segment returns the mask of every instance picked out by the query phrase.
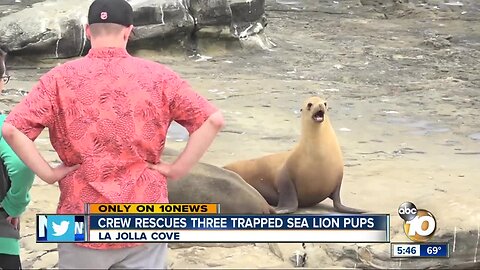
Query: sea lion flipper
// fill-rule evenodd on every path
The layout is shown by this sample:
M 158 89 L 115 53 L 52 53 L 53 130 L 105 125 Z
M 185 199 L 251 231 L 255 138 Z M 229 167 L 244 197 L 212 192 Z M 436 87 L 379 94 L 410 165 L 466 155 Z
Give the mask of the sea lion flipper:
M 278 204 L 275 208 L 276 213 L 281 214 L 291 213 L 295 212 L 298 208 L 298 200 L 296 188 L 285 165 L 279 172 L 277 176 L 276 182 L 278 191 Z
M 336 187 L 334 191 L 329 197 L 332 199 L 335 210 L 339 211 L 337 212 L 350 213 L 356 213 L 358 214 L 367 212 L 367 211 L 359 209 L 348 207 L 342 204 L 340 196 L 341 182 L 340 183 L 337 187 Z

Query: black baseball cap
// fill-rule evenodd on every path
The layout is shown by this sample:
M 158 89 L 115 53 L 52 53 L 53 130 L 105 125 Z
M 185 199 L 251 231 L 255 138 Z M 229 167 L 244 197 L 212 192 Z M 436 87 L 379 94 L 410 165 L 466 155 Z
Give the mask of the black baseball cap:
M 103 23 L 113 23 L 122 25 L 128 27 L 133 24 L 133 10 L 130 4 L 125 0 L 96 0 L 92 2 L 89 8 L 88 17 L 88 24 Z

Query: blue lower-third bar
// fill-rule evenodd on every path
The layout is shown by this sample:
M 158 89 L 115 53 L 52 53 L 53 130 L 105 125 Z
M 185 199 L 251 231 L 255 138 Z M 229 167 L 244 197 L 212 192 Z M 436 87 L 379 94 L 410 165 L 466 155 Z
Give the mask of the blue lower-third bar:
M 420 245 L 420 257 L 449 257 L 449 247 L 448 243 L 424 243 Z

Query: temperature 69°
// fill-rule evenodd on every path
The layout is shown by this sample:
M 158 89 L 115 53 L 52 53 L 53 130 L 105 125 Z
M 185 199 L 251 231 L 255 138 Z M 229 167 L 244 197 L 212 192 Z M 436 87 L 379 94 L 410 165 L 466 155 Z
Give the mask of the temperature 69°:
M 429 246 L 426 251 L 427 251 L 427 254 L 432 255 L 436 255 L 440 250 L 441 252 L 442 247 L 440 246 Z

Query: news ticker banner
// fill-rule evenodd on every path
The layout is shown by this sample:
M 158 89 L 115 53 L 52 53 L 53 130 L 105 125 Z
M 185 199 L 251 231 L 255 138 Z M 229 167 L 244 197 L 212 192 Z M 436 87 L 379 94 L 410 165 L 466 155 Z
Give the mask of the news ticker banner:
M 241 242 L 297 242 L 373 243 L 390 243 L 390 218 L 389 214 L 375 215 L 360 214 L 356 215 L 331 214 L 333 215 L 234 215 L 217 214 L 219 209 L 211 206 L 201 207 L 203 205 L 183 205 L 174 209 L 174 205 L 168 208 L 157 205 L 150 207 L 135 205 L 128 207 L 124 205 L 109 210 L 102 205 L 89 205 L 89 214 L 81 215 L 59 215 L 37 214 L 37 242 L 171 242 L 212 242 L 216 243 Z M 202 212 L 193 214 L 193 210 Z
M 416 257 L 421 258 L 449 258 L 449 247 L 448 243 L 441 243 L 427 242 L 425 243 L 391 243 L 391 258 L 414 258 Z
M 220 204 L 215 203 L 201 204 L 177 204 L 161 203 L 151 204 L 129 203 L 127 204 L 87 204 L 85 208 L 87 214 L 160 214 L 220 214 Z

